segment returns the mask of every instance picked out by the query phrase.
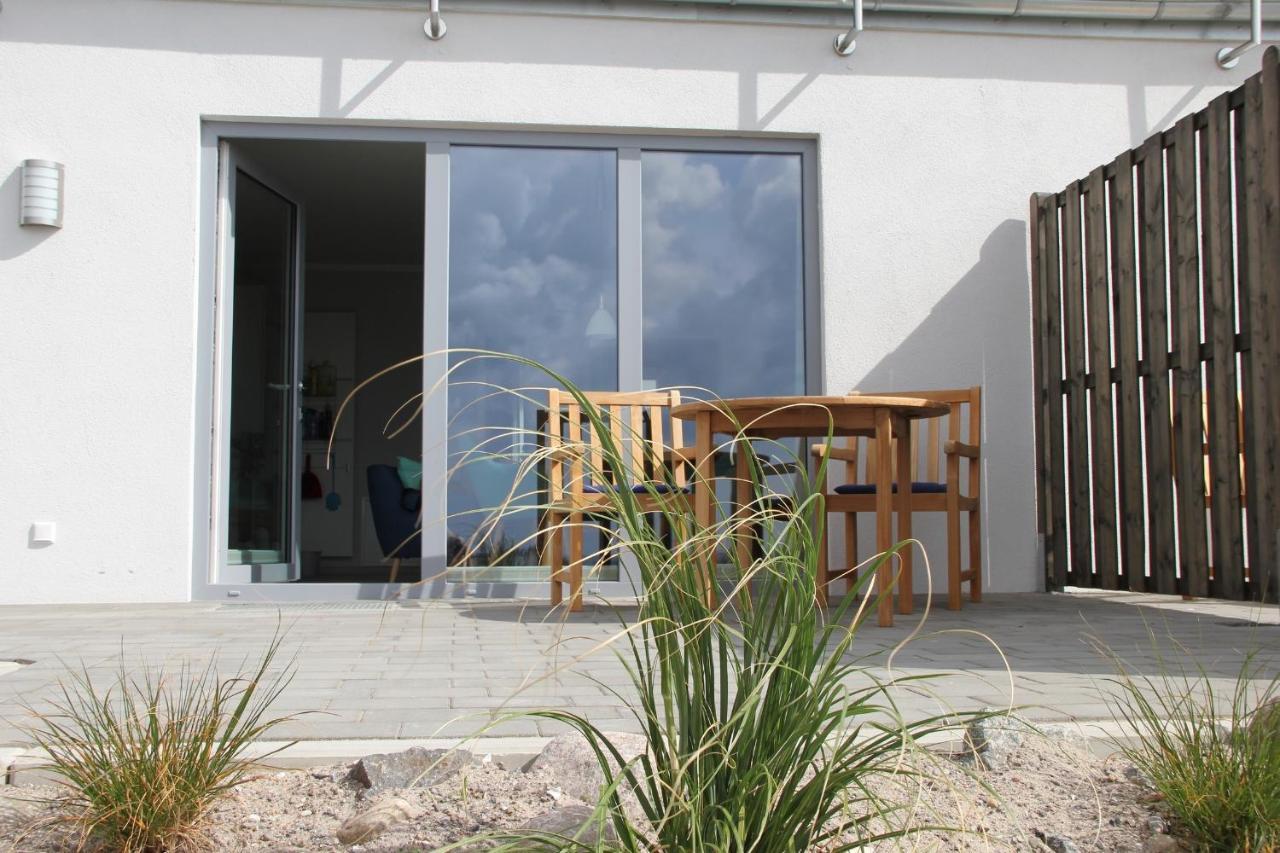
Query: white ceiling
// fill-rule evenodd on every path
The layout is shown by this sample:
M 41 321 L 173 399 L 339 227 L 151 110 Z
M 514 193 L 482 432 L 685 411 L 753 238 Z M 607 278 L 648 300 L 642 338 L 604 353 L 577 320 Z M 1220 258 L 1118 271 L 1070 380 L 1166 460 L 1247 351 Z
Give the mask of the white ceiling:
M 425 154 L 422 144 L 353 141 L 239 140 L 234 143 L 268 179 L 274 178 L 282 191 L 297 197 L 304 207 L 306 259 L 308 264 L 375 265 L 421 265 L 423 253 Z

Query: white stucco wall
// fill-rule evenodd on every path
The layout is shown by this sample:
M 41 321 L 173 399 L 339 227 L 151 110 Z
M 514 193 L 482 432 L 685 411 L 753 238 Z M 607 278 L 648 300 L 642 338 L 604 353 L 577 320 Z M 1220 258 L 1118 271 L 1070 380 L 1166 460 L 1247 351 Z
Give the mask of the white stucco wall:
M 182 600 L 190 591 L 194 515 L 193 449 L 210 428 L 195 418 L 197 362 L 210 356 L 195 345 L 200 231 L 214 226 L 198 218 L 199 131 L 202 116 L 523 125 L 583 129 L 794 133 L 819 138 L 821 241 L 826 379 L 830 390 L 983 384 L 986 388 L 986 547 L 989 590 L 1037 589 L 1026 217 L 1028 193 L 1059 187 L 1255 71 L 1261 52 L 1249 55 L 1233 73 L 1217 70 L 1207 43 L 867 32 L 849 60 L 832 54 L 829 31 L 816 28 L 450 13 L 448 38 L 435 44 L 422 37 L 422 11 L 163 0 L 6 0 L 0 21 L 0 213 L 0 313 L 0 602 Z M 68 169 L 65 228 L 55 231 L 17 227 L 18 165 L 27 156 L 62 160 Z M 27 529 L 36 520 L 56 521 L 59 539 L 52 547 L 30 548 Z M 937 525 L 928 525 L 935 562 L 944 559 Z

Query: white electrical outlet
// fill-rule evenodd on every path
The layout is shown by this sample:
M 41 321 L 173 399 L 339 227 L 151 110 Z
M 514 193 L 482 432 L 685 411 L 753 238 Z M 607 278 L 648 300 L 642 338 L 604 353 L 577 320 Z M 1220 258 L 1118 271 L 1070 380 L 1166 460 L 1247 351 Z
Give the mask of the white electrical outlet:
M 33 522 L 31 526 L 31 543 L 38 545 L 50 545 L 54 543 L 56 536 L 56 522 Z

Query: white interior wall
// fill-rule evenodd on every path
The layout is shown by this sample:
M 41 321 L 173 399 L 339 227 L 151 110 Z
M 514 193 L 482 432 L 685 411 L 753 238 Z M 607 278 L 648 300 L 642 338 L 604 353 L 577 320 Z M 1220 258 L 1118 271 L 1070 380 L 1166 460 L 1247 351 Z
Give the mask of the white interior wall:
M 198 161 L 201 117 L 439 123 L 584 129 L 794 133 L 819 138 L 825 382 L 830 390 L 983 384 L 986 389 L 986 520 L 989 590 L 1037 589 L 1026 214 L 1029 192 L 1055 189 L 1257 70 L 1258 51 L 1229 73 L 1215 68 L 1210 44 L 869 31 L 846 60 L 830 51 L 831 32 L 816 28 L 450 13 L 448 37 L 434 44 L 422 37 L 422 11 L 163 0 L 7 0 L 0 18 L 0 209 L 12 212 L 0 225 L 0 389 L 0 602 L 184 600 L 190 593 L 194 515 L 194 454 L 210 425 L 196 421 L 197 369 L 211 354 L 195 349 L 200 234 Z M 65 227 L 58 231 L 17 227 L 18 165 L 26 157 L 55 159 L 67 165 Z M 54 546 L 30 548 L 28 528 L 37 519 L 59 524 Z M 940 563 L 943 542 L 934 534 L 930 551 Z

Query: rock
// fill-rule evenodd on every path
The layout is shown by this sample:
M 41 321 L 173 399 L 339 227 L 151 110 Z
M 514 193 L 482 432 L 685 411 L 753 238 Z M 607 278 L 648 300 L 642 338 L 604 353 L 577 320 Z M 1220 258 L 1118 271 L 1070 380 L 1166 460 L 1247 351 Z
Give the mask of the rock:
M 1160 815 L 1153 815 L 1147 818 L 1146 823 L 1149 831 L 1155 834 L 1165 834 L 1169 831 L 1165 821 Z
M 542 832 L 577 840 L 580 845 L 590 846 L 605 842 L 615 842 L 617 838 L 611 823 L 607 818 L 602 821 L 596 819 L 593 807 L 580 803 L 568 803 L 559 805 L 525 822 L 519 829 Z
M 583 801 L 594 803 L 599 799 L 601 789 L 606 783 L 597 756 L 584 736 L 576 732 L 555 736 L 530 765 L 530 770 L 544 772 L 551 776 L 564 793 Z M 610 732 L 604 734 L 627 762 L 647 752 L 648 744 L 644 737 L 636 734 Z
M 1030 738 L 1039 737 L 1078 749 L 1089 750 L 1088 740 L 1074 727 L 1058 724 L 1045 724 L 1037 726 L 1019 716 L 1008 714 L 995 714 L 971 722 L 966 726 L 965 738 L 968 749 L 961 757 L 962 763 L 975 763 L 984 769 L 1005 769 L 1015 764 L 1013 758 L 1018 749 Z M 987 708 L 983 712 L 990 713 L 992 709 Z
M 1179 853 L 1184 850 L 1183 845 L 1170 835 L 1162 834 L 1150 836 L 1144 843 L 1142 849 L 1143 853 Z
M 347 819 L 337 831 L 336 838 L 343 844 L 350 845 L 370 841 L 395 824 L 414 820 L 421 816 L 421 811 L 403 799 L 393 798 L 377 804 L 366 811 Z
M 1134 765 L 1130 765 L 1125 768 L 1124 773 L 1126 779 L 1133 783 L 1150 789 L 1154 789 L 1154 783 L 1147 774 Z
M 386 754 L 373 754 L 360 759 L 350 769 L 347 778 L 373 793 L 391 788 L 431 787 L 452 778 L 462 769 L 472 764 L 474 759 L 471 753 L 465 750 L 430 750 L 419 747 L 414 747 L 402 752 Z
M 1047 848 L 1055 853 L 1080 853 L 1080 849 L 1067 837 L 1055 834 L 1048 834 L 1036 829 L 1035 834 Z

